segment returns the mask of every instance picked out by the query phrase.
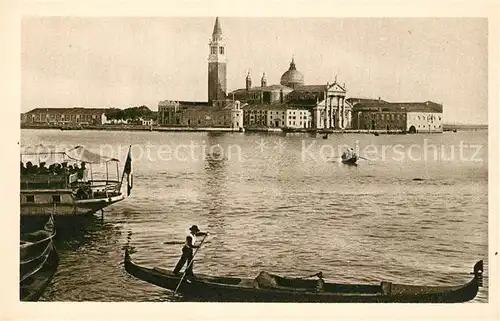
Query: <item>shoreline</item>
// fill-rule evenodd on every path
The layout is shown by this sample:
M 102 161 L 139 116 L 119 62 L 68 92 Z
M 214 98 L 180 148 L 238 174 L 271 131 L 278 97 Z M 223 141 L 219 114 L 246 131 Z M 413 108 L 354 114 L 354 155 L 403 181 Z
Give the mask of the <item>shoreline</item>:
M 65 131 L 95 130 L 100 131 L 137 131 L 172 132 L 206 132 L 229 133 L 249 132 L 252 133 L 278 133 L 282 134 L 293 133 L 316 134 L 362 134 L 379 135 L 383 134 L 388 135 L 404 135 L 409 133 L 401 130 L 390 130 L 378 129 L 374 130 L 352 129 L 319 129 L 267 128 L 245 128 L 243 132 L 237 129 L 221 127 L 169 127 L 133 125 L 104 125 L 96 126 L 74 127 L 62 128 L 59 126 L 37 126 L 21 125 L 20 129 L 30 129 L 45 130 L 49 129 Z M 451 127 L 445 127 L 441 132 L 419 132 L 416 134 L 439 134 L 444 132 L 467 131 L 477 131 L 488 130 L 488 126 L 476 126 L 471 125 L 464 127 L 457 126 Z

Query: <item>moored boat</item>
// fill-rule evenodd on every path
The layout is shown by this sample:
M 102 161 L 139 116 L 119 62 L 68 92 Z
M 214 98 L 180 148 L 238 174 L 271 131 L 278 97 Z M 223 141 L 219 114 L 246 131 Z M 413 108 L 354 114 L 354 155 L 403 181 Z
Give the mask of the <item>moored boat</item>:
M 20 287 L 20 301 L 37 301 L 51 281 L 57 269 L 59 258 L 54 242 L 56 231 L 52 217 L 50 217 L 43 230 L 32 233 L 21 235 L 20 248 L 20 277 L 19 281 Z
M 21 234 L 20 239 L 20 262 L 29 262 L 34 257 L 38 255 L 44 251 L 53 240 L 56 234 L 55 224 L 51 215 L 47 222 L 42 230 L 38 230 L 34 232 L 30 233 Z
M 185 301 L 234 302 L 340 302 L 347 303 L 362 302 L 373 303 L 382 302 L 405 303 L 444 303 L 463 302 L 471 300 L 476 296 L 479 288 L 482 284 L 483 261 L 476 262 L 473 269 L 473 278 L 465 284 L 450 286 L 422 286 L 398 284 L 384 281 L 375 285 L 327 283 L 323 279 L 321 273 L 318 273 L 319 280 L 282 277 L 262 271 L 256 278 L 216 277 L 198 274 L 193 277 L 184 277 L 180 283 L 182 276 L 161 268 L 151 268 L 138 265 L 132 261 L 127 248 L 125 252 L 124 264 L 127 272 L 139 279 L 173 291 L 177 289 Z
M 94 153 L 80 146 L 69 149 L 58 149 L 54 147 L 40 145 L 24 147 L 21 154 L 21 179 L 20 192 L 21 218 L 22 226 L 26 218 L 39 217 L 43 219 L 50 215 L 57 217 L 85 215 L 93 213 L 124 199 L 126 194 L 122 190 L 122 184 L 125 172 L 127 174 L 128 184 L 127 196 L 130 192 L 131 187 L 130 168 L 131 157 L 129 152 L 121 180 L 117 159 L 104 156 Z M 93 166 L 105 168 L 100 172 L 93 170 Z M 116 166 L 116 172 L 109 170 Z M 45 167 L 46 163 L 51 163 L 49 167 Z M 39 165 L 32 165 L 37 161 Z

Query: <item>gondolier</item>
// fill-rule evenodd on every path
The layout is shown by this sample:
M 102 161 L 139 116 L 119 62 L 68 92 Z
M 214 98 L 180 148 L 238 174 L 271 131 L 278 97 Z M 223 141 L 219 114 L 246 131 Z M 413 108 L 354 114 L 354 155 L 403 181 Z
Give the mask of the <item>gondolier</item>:
M 182 249 L 182 255 L 174 270 L 174 274 L 178 274 L 183 266 L 187 264 L 185 275 L 189 276 L 193 276 L 193 262 L 192 264 L 193 256 L 193 249 L 199 248 L 201 246 L 196 244 L 196 236 L 205 236 L 209 234 L 205 232 L 200 232 L 200 231 L 196 224 L 190 227 L 190 233 L 186 237 L 184 245 Z

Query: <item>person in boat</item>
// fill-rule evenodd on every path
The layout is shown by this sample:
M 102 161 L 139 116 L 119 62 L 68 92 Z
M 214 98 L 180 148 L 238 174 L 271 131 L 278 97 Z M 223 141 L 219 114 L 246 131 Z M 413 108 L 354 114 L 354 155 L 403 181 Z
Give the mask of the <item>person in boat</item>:
M 47 164 L 45 162 L 41 162 L 39 166 L 38 173 L 41 174 L 48 174 L 49 172 L 48 168 L 44 166 Z
M 63 173 L 64 173 L 64 171 L 61 165 L 62 164 L 55 164 L 54 169 L 54 173 L 55 175 L 59 175 Z
M 21 161 L 20 164 L 20 171 L 21 175 L 25 174 L 26 170 L 24 163 Z
M 78 170 L 78 179 L 81 180 L 86 181 L 87 179 L 87 170 L 85 166 L 86 164 L 87 163 L 83 162 L 82 161 L 81 166 Z
M 190 227 L 190 233 L 186 237 L 184 245 L 182 249 L 182 255 L 180 259 L 174 269 L 173 274 L 179 274 L 182 267 L 187 264 L 186 272 L 186 276 L 193 276 L 193 262 L 192 264 L 193 256 L 193 249 L 199 248 L 199 245 L 196 245 L 196 236 L 204 236 L 208 235 L 208 233 L 200 231 L 196 224 Z
M 25 174 L 31 174 L 35 173 L 33 171 L 33 163 L 32 165 L 31 161 L 28 161 L 26 164 Z
M 356 154 L 353 148 L 350 148 L 350 156 L 351 158 L 355 158 L 356 156 Z
M 350 154 L 350 150 L 348 149 L 344 151 L 341 157 L 342 157 L 343 160 L 349 159 L 351 157 Z

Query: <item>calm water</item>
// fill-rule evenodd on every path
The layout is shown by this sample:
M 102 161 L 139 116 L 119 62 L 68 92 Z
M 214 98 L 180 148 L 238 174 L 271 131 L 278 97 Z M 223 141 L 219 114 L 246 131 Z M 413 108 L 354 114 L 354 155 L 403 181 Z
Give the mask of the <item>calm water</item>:
M 326 140 L 302 134 L 286 135 L 129 132 L 22 130 L 22 144 L 63 144 L 69 146 L 82 145 L 97 152 L 102 148 L 110 155 L 125 159 L 128 145 L 133 145 L 134 186 L 131 197 L 108 208 L 103 222 L 96 218 L 79 233 L 60 240 L 61 261 L 57 274 L 41 300 L 48 301 L 167 301 L 171 292 L 136 279 L 126 273 L 122 265 L 123 251 L 129 232 L 134 250 L 133 259 L 141 264 L 173 268 L 180 254 L 181 246 L 172 243 L 183 240 L 188 227 L 193 223 L 212 233 L 196 257 L 195 272 L 211 274 L 255 277 L 261 269 L 292 276 L 306 276 L 321 270 L 328 280 L 340 282 L 378 283 L 382 280 L 402 283 L 434 285 L 464 283 L 471 278 L 468 274 L 477 260 L 484 259 L 486 264 L 485 285 L 474 302 L 487 302 L 488 194 L 487 131 L 477 131 L 424 135 L 384 135 L 378 136 L 354 134 L 332 135 Z M 338 164 L 338 153 L 329 153 L 341 143 L 357 147 L 372 161 L 360 160 L 357 168 Z M 204 157 L 213 145 L 218 145 L 219 154 Z M 168 150 L 175 154 L 176 147 L 182 159 L 169 158 Z M 482 145 L 476 156 L 476 146 L 460 149 L 461 145 Z M 429 146 L 437 146 L 438 160 Z M 162 145 L 163 160 L 159 159 L 158 150 Z M 417 147 L 428 145 L 426 154 Z M 371 144 L 371 153 L 362 150 Z

